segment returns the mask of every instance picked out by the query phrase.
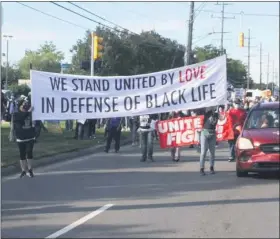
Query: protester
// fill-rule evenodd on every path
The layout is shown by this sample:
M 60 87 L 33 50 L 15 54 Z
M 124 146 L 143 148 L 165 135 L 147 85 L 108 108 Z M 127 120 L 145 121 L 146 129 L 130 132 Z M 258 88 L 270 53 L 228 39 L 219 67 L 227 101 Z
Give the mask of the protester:
M 201 140 L 200 144 L 201 144 L 200 165 L 200 173 L 201 175 L 205 175 L 205 170 L 204 172 L 206 154 L 209 148 L 210 154 L 210 173 L 213 174 L 215 173 L 214 168 L 215 159 L 216 141 L 216 127 L 218 120 L 218 113 L 215 112 L 215 108 L 211 107 L 207 109 L 204 117 L 202 130 L 201 133 Z
M 120 142 L 122 126 L 123 122 L 123 118 L 117 117 L 115 118 L 111 118 L 107 120 L 105 128 L 106 136 L 106 143 L 105 147 L 104 152 L 108 153 L 109 152 L 112 140 L 114 139 L 115 143 L 115 153 L 118 153 L 120 149 Z
M 139 118 L 135 116 L 131 117 L 129 119 L 129 126 L 131 134 L 132 146 L 138 145 L 137 144 L 137 130 L 139 126 Z
M 88 126 L 88 138 L 93 139 L 97 138 L 96 137 L 95 135 L 96 133 L 96 129 L 97 119 L 89 119 L 87 120 Z
M 175 147 L 171 148 L 171 156 L 172 160 L 176 162 L 180 161 L 180 156 L 181 158 L 180 151 L 180 147 Z M 174 111 L 170 113 L 169 118 L 169 119 L 180 118 L 184 117 L 184 115 L 182 111 Z
M 21 172 L 20 176 L 21 178 L 25 176 L 27 172 L 29 173 L 30 177 L 34 177 L 33 169 L 32 168 L 33 150 L 35 138 L 35 129 L 32 123 L 32 113 L 31 115 L 32 108 L 30 104 L 31 103 L 26 100 L 22 100 L 19 104 L 19 111 L 14 113 L 13 118 L 16 140 L 17 141 L 20 154 L 20 164 L 22 172 Z
M 152 161 L 154 161 L 153 158 L 153 144 L 154 136 L 153 132 L 154 130 L 151 126 L 152 117 L 149 115 L 141 115 L 139 119 L 139 128 L 138 130 L 141 136 L 141 145 L 142 155 L 141 162 L 147 161 L 146 160 L 147 158 Z
M 232 124 L 234 132 L 234 139 L 232 140 L 228 140 L 229 147 L 230 151 L 230 155 L 228 160 L 229 162 L 233 162 L 235 159 L 235 147 L 236 141 L 238 137 L 240 132 L 237 129 L 238 126 L 243 127 L 244 122 L 246 118 L 247 114 L 246 110 L 241 108 L 241 104 L 240 100 L 236 100 L 233 105 L 233 108 L 229 110 L 228 114 L 231 119 Z

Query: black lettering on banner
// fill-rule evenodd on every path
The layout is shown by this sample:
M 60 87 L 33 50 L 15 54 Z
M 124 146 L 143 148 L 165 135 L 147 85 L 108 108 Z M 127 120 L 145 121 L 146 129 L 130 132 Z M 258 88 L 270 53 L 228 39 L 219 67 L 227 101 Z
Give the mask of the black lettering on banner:
M 147 81 L 148 77 L 143 77 L 142 80 L 142 88 L 148 88 L 149 87 L 147 83 Z
M 42 97 L 41 100 L 42 109 L 42 113 L 54 113 L 55 105 L 55 99 L 54 97 L 48 98 L 50 97 Z
M 124 98 L 124 107 L 126 111 L 130 111 L 133 107 L 133 99 L 129 96 L 128 96 Z
M 71 100 L 71 113 L 77 113 L 77 102 L 76 104 L 77 98 L 75 97 L 73 98 L 71 98 L 70 102 Z
M 79 89 L 79 88 L 77 84 L 76 83 L 78 79 L 72 79 L 72 83 L 74 86 L 75 87 L 71 90 L 76 91 Z
M 92 85 L 90 81 L 89 80 L 86 82 L 85 91 L 93 91 Z
M 206 94 L 209 93 L 207 89 L 208 87 L 208 85 L 202 85 L 203 93 L 203 100 L 206 100 Z
M 156 84 L 156 77 L 154 76 L 149 76 L 149 85 L 150 87 L 154 87 Z
M 177 91 L 172 91 L 171 94 L 171 101 L 172 105 L 176 105 L 179 103 L 175 101 L 174 100 L 174 99 L 176 96 Z
M 175 73 L 173 71 L 172 73 L 168 73 L 170 79 L 170 83 L 172 86 L 173 82 Z
M 53 79 L 53 77 L 49 77 L 51 82 L 51 86 L 53 91 L 56 90 L 57 90 L 67 91 L 66 84 L 67 86 L 66 78 L 62 78 L 58 77 L 59 78 L 54 77 Z
M 162 85 L 166 85 L 168 81 L 167 80 L 167 74 L 162 74 L 161 77 L 161 83 Z
M 206 84 L 205 84 L 201 86 L 197 87 L 197 89 L 196 90 L 193 86 L 191 90 L 192 100 L 194 102 L 203 101 L 208 100 L 209 97 L 206 97 L 209 95 L 211 100 L 216 98 L 216 96 L 214 96 L 214 92 L 216 92 L 214 87 L 215 83 L 211 83 L 210 85 Z M 209 90 L 210 87 L 210 92 Z
M 108 80 L 105 79 L 102 81 L 103 91 L 108 91 L 110 88 L 110 84 Z
M 113 105 L 112 103 L 113 112 L 118 112 L 117 105 L 118 107 L 118 102 L 117 104 L 118 100 L 118 97 L 113 97 Z
M 217 97 L 213 94 L 216 92 L 215 87 L 215 83 L 211 83 L 210 86 L 210 93 L 211 99 L 215 99 Z
M 86 113 L 93 113 L 92 109 L 91 111 L 90 108 L 91 106 L 91 109 L 93 105 L 90 103 L 91 102 L 89 101 L 94 99 L 92 97 L 88 97 L 87 99 L 86 97 Z
M 85 99 L 86 98 L 82 97 L 78 99 L 79 102 L 78 107 L 79 113 L 82 113 L 83 112 L 82 109 L 85 105 L 85 101 L 84 103 Z
M 152 99 L 153 99 L 152 95 L 146 95 L 145 99 L 146 97 L 146 108 L 148 109 L 149 108 L 153 108 L 153 106 Z
M 140 104 L 140 96 L 138 95 L 139 96 L 135 96 L 134 99 L 134 104 L 135 108 L 133 109 L 138 109 L 138 105 Z
M 96 112 L 98 107 L 98 111 L 101 112 L 102 112 L 102 97 L 99 97 L 99 100 L 98 98 L 94 98 L 95 103 L 94 106 L 94 112 Z M 105 99 L 106 99 L 105 97 L 104 101 L 105 103 Z
M 165 91 L 164 95 L 163 104 L 162 102 L 162 107 L 165 107 L 165 105 L 170 106 L 170 102 L 167 94 Z M 161 107 L 160 105 L 159 107 Z
M 107 110 L 106 108 L 105 112 L 110 112 L 111 111 L 110 98 L 109 97 L 105 97 L 104 99 L 104 103 L 107 107 Z M 101 110 L 100 112 L 102 112 Z
M 64 113 L 69 111 L 69 102 L 67 98 L 62 97 L 61 100 L 61 113 Z
M 181 104 L 183 103 L 181 102 L 186 103 L 188 102 L 186 101 L 184 93 L 185 93 L 185 89 L 182 90 L 184 91 L 179 90 L 179 100 L 178 100 L 180 105 Z

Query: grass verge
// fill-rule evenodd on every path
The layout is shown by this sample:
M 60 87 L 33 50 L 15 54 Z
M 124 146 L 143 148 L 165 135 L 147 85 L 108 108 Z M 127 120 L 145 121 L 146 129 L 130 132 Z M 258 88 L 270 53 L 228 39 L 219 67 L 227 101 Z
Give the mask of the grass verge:
M 83 149 L 92 147 L 98 145 L 104 145 L 104 129 L 96 129 L 96 139 L 84 140 L 78 140 L 74 139 L 74 132 L 65 131 L 64 122 L 61 122 L 62 133 L 44 132 L 42 131 L 37 143 L 35 144 L 34 149 L 34 160 L 39 160 L 43 157 L 52 156 L 68 152 L 72 152 Z M 10 142 L 8 138 L 10 130 L 9 123 L 1 123 L 1 158 L 2 160 L 1 167 L 7 167 L 11 165 L 17 164 L 19 159 L 19 151 L 16 142 Z M 124 137 L 128 136 L 128 132 L 123 132 L 122 136 Z

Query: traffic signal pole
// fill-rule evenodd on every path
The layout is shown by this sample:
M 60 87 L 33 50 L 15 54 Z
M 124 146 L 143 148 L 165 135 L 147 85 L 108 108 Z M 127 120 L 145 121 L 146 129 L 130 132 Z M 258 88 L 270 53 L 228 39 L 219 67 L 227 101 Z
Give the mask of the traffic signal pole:
M 94 76 L 94 32 L 92 32 L 91 37 L 91 76 Z

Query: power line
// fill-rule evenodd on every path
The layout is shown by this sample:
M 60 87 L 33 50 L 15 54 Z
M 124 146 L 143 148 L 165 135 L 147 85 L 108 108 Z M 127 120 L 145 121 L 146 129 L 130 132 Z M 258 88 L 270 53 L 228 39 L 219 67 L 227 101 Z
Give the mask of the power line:
M 116 30 L 116 31 L 118 30 L 111 27 L 99 22 L 85 16 L 77 12 L 63 6 L 55 2 L 49 2 L 51 3 L 58 6 L 59 7 L 64 9 L 77 15 L 81 17 L 91 21 L 99 25 L 101 25 L 112 30 Z
M 103 26 L 103 27 L 108 28 L 114 31 L 116 31 L 120 33 L 124 33 L 124 32 L 119 30 L 115 28 L 113 28 L 105 24 L 99 22 L 83 15 L 77 12 L 72 10 L 57 3 L 53 2 L 51 2 L 52 4 L 57 5 L 57 6 L 73 13 L 80 16 L 81 17 L 96 23 Z M 148 46 L 160 47 L 172 49 L 177 49 L 174 47 L 168 47 L 165 45 L 161 43 L 149 43 L 145 42 L 147 43 L 142 43 Z M 141 35 L 137 34 L 138 33 L 133 33 L 134 35 L 140 37 L 141 39 Z
M 42 11 L 27 5 L 21 2 L 17 2 L 17 3 L 33 10 L 45 15 L 61 21 L 69 24 L 80 28 L 86 30 L 88 30 L 88 28 L 86 28 L 71 22 L 57 17 L 50 14 L 46 13 Z
M 254 13 L 244 13 L 242 10 L 241 12 L 237 13 L 239 12 L 223 12 L 226 14 L 238 15 L 251 16 L 256 16 L 263 17 L 261 16 L 270 17 L 279 17 L 279 15 L 270 14 Z M 203 12 L 216 13 L 220 13 L 220 12 L 209 10 L 200 10 Z
M 105 18 L 98 15 L 78 5 L 74 3 L 70 2 L 68 2 L 68 3 L 73 5 L 78 8 L 94 16 L 99 18 L 100 19 L 116 26 L 117 27 L 129 32 L 134 33 L 132 34 L 138 35 L 138 34 L 131 31 L 117 24 L 106 19 Z

